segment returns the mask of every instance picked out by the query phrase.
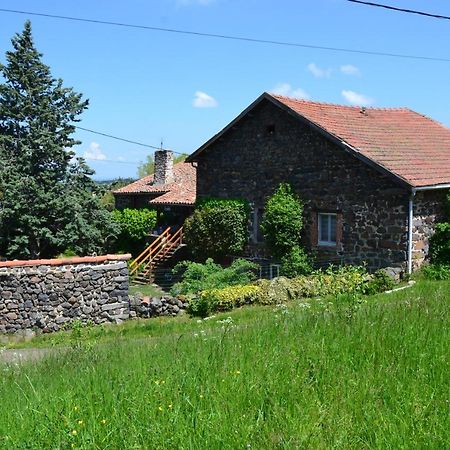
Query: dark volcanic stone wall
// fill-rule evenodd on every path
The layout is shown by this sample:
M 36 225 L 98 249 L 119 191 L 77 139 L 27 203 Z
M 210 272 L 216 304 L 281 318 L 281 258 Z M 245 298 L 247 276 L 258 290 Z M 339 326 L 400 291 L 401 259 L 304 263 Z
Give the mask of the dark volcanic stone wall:
M 424 262 L 427 257 L 429 249 L 429 239 L 434 233 L 434 224 L 446 220 L 445 213 L 445 209 L 447 190 L 430 190 L 417 192 L 414 199 L 413 214 L 413 265 L 416 269 Z
M 316 131 L 268 101 L 263 101 L 198 157 L 197 180 L 197 196 L 215 196 L 225 198 L 244 198 L 253 203 L 254 208 L 261 208 L 280 182 L 289 182 L 305 203 L 305 220 L 304 243 L 317 254 L 318 260 L 337 261 L 359 264 L 366 261 L 371 269 L 406 263 L 407 254 L 407 224 L 408 192 L 386 176 L 350 155 Z M 335 247 L 326 248 L 317 246 L 317 215 L 318 211 L 337 213 L 340 226 L 340 243 Z
M 66 323 L 74 320 L 91 321 L 97 324 L 105 322 L 117 322 L 129 318 L 128 284 L 129 279 L 126 261 L 131 255 L 108 255 L 108 256 L 76 258 L 61 260 L 11 261 L 0 264 L 0 333 L 11 333 L 27 329 L 39 329 L 46 332 L 59 330 Z

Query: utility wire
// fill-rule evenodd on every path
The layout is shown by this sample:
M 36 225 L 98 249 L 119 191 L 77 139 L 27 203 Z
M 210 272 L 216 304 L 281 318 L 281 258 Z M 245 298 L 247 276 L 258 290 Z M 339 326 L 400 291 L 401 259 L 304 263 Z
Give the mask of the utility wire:
M 421 11 L 401 8 L 383 4 L 379 4 L 377 3 L 358 0 L 347 0 L 348 2 L 360 4 L 369 6 L 382 8 L 395 11 L 419 15 L 429 17 L 441 19 L 450 20 L 450 16 L 447 16 L 429 13 Z
M 56 15 L 17 10 L 0 8 L 0 12 L 20 14 L 66 20 L 124 27 L 171 33 L 204 37 L 215 38 L 254 43 L 305 48 L 317 50 L 351 53 L 356 54 L 365 54 L 375 56 L 381 56 L 408 59 L 446 62 L 450 62 L 450 58 L 432 57 L 421 55 L 414 55 L 391 53 L 343 48 L 314 45 L 310 44 L 254 38 L 239 36 L 200 32 L 177 29 L 149 26 L 91 19 L 77 17 Z
M 75 126 L 76 129 L 82 130 L 88 132 L 106 137 L 117 140 L 129 143 L 136 145 L 154 149 L 159 150 L 169 150 L 164 148 L 142 143 L 124 138 L 119 137 L 105 133 L 78 126 Z M 177 152 L 173 151 L 173 153 L 182 154 L 181 152 Z
M 101 132 L 78 126 L 73 126 L 77 129 L 81 130 L 106 137 L 117 140 L 141 146 L 158 150 L 169 150 L 176 154 L 181 155 L 186 155 L 186 153 L 182 152 L 178 152 L 173 150 L 164 148 L 161 146 L 159 147 L 127 139 Z

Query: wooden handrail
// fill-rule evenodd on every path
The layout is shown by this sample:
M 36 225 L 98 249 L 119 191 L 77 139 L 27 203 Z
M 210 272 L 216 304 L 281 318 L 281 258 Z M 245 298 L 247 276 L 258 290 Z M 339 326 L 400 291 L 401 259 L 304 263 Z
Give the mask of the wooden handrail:
M 160 235 L 135 259 L 130 264 L 130 275 L 133 275 L 144 262 L 146 269 L 149 263 L 151 269 L 151 263 L 154 258 L 160 254 L 164 257 L 172 248 L 181 244 L 183 236 L 183 228 L 181 227 L 172 235 L 170 235 L 170 226 Z
M 134 259 L 130 262 L 129 266 L 130 270 L 130 276 L 134 273 L 142 263 L 146 261 L 148 258 L 166 237 L 169 236 L 170 228 L 171 227 L 167 227 L 159 236 Z

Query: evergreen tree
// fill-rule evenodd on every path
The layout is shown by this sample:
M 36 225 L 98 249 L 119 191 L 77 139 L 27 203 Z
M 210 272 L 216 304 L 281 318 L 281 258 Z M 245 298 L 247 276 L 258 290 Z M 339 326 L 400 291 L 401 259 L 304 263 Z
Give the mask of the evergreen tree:
M 70 148 L 80 143 L 72 137 L 78 117 L 87 107 L 89 102 L 71 88 L 65 88 L 61 79 L 53 78 L 48 67 L 41 60 L 42 54 L 37 51 L 33 42 L 30 22 L 26 22 L 23 32 L 12 38 L 13 50 L 6 53 L 6 65 L 0 64 L 0 73 L 5 80 L 0 86 L 0 253 L 9 257 L 26 258 L 49 257 L 69 248 L 80 254 L 101 251 L 107 238 L 114 236 L 116 232 L 109 213 L 101 207 L 96 191 L 97 187 L 90 177 L 93 173 L 81 158 L 74 158 L 75 154 Z

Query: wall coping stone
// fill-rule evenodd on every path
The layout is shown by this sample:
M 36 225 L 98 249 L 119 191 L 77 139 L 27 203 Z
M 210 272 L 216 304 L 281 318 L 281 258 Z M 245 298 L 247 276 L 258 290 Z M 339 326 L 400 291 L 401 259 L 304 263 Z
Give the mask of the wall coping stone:
M 0 268 L 7 267 L 36 266 L 40 266 L 44 265 L 51 266 L 70 265 L 79 264 L 93 263 L 97 264 L 109 261 L 127 261 L 131 258 L 131 254 L 123 254 L 119 255 L 113 254 L 106 254 L 108 255 L 96 256 L 75 257 L 56 259 L 48 259 L 26 260 L 13 260 L 0 262 Z

